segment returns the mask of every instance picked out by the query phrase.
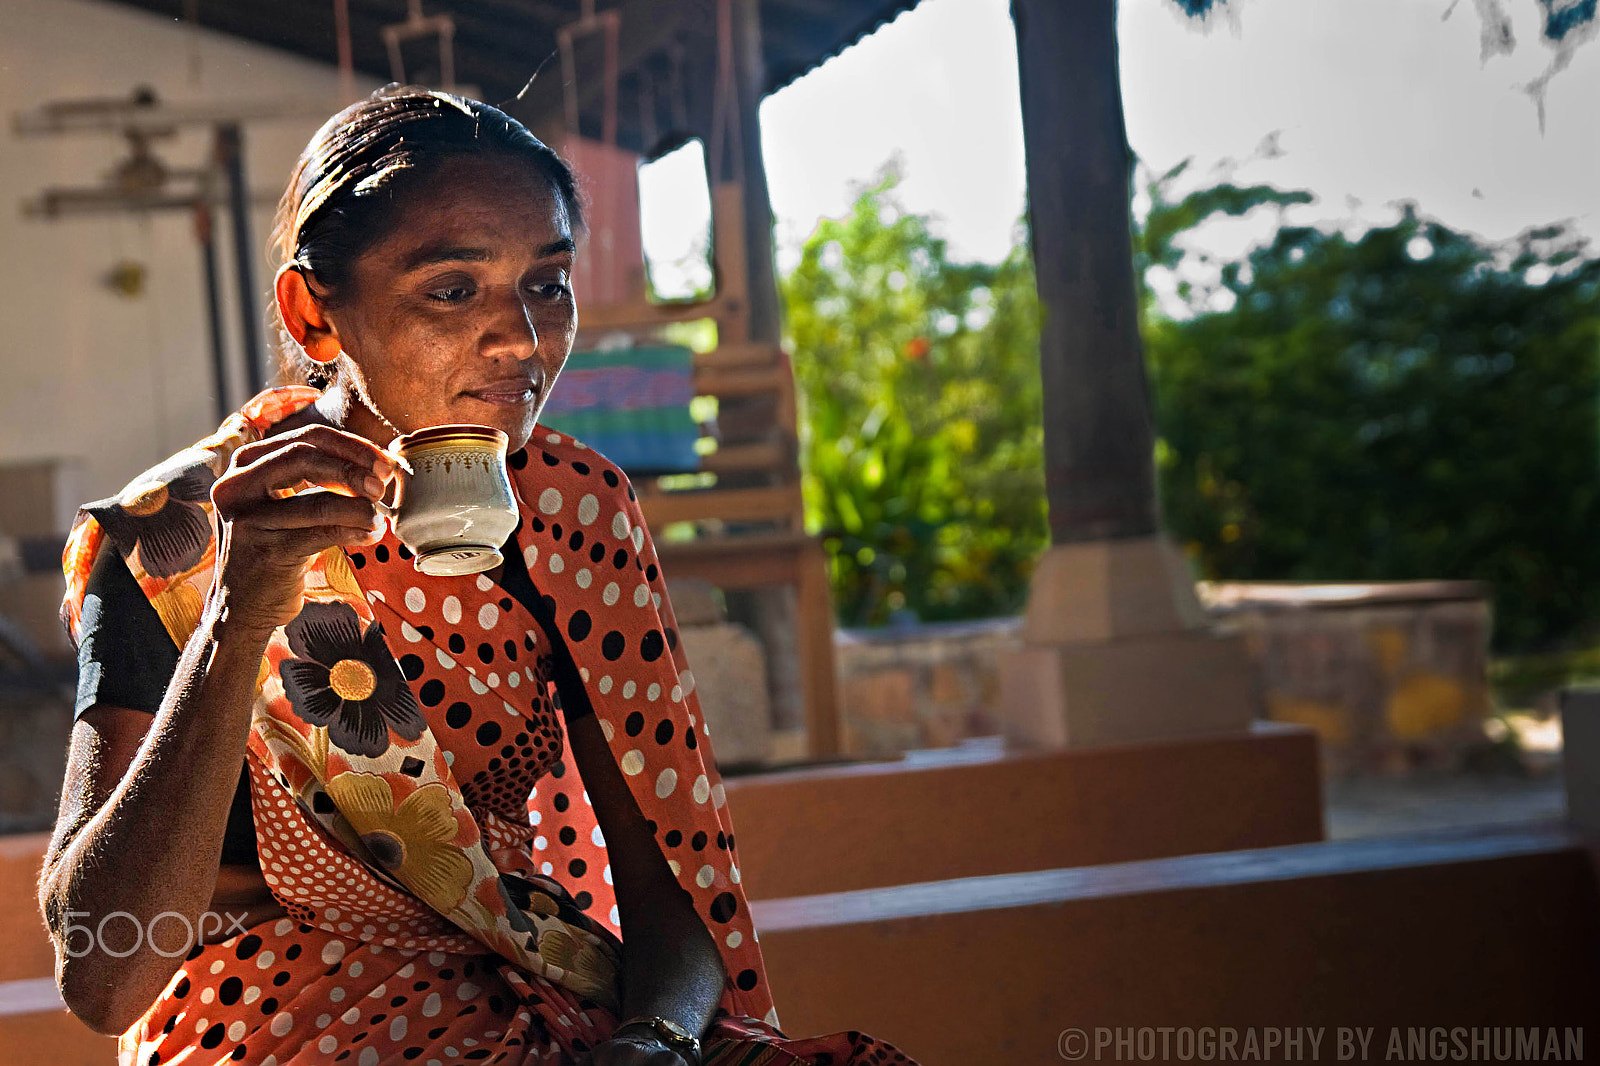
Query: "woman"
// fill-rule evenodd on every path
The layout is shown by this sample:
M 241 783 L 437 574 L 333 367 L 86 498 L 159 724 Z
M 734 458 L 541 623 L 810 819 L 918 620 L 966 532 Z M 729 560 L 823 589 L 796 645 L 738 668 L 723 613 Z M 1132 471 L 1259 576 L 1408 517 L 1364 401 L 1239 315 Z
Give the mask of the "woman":
M 546 146 L 497 109 L 442 93 L 393 86 L 333 117 L 307 146 L 280 209 L 277 306 L 308 385 L 268 390 L 208 438 L 81 513 L 67 548 L 65 618 L 80 646 L 81 684 L 60 817 L 39 894 L 58 951 L 57 979 L 68 1005 L 97 1031 L 120 1034 L 121 1062 L 386 1063 L 673 1064 L 910 1062 L 893 1048 L 857 1033 L 790 1041 L 779 1032 L 739 875 L 734 836 L 656 558 L 631 488 L 612 463 L 535 421 L 573 343 L 577 315 L 569 282 L 581 218 L 571 171 Z M 460 421 L 494 426 L 509 435 L 522 519 L 498 571 L 472 578 L 423 578 L 375 512 L 396 474 L 380 443 L 421 427 Z

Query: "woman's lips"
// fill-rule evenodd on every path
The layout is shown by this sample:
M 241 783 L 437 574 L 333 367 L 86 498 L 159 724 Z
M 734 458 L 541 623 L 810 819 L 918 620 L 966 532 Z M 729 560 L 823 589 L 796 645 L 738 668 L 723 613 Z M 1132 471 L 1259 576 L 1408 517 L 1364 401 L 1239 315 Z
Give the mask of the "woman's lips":
M 537 387 L 527 382 L 504 382 L 469 391 L 465 394 L 486 403 L 499 406 L 524 406 L 533 402 L 538 393 Z

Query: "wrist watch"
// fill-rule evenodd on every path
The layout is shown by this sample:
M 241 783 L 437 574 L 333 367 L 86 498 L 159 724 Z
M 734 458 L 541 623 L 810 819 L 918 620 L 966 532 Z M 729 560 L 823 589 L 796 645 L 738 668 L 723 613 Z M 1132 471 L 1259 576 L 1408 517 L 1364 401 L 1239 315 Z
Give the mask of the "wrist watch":
M 660 1041 L 673 1051 L 679 1054 L 692 1064 L 699 1064 L 701 1051 L 700 1041 L 681 1024 L 660 1016 L 638 1016 L 629 1019 L 617 1027 L 617 1031 L 630 1027 L 649 1027 Z

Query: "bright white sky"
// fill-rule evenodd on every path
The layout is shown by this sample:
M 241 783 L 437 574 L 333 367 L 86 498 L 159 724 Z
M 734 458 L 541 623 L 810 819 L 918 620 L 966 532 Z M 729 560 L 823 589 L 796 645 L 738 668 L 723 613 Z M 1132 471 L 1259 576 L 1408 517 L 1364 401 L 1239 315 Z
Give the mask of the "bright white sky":
M 1196 29 L 1168 0 L 1121 0 L 1121 67 L 1129 141 L 1140 157 L 1161 170 L 1191 155 L 1200 178 L 1226 159 L 1248 159 L 1267 135 L 1277 130 L 1283 155 L 1242 165 L 1234 179 L 1311 190 L 1321 199 L 1298 218 L 1387 220 L 1396 201 L 1414 198 L 1425 213 L 1496 240 L 1546 222 L 1569 218 L 1600 238 L 1600 40 L 1579 48 L 1570 67 L 1551 82 L 1543 136 L 1532 101 L 1520 88 L 1546 68 L 1553 53 L 1540 42 L 1536 0 L 1504 0 L 1519 41 L 1515 53 L 1480 63 L 1480 24 L 1472 1 L 1442 0 L 1233 0 L 1232 25 L 1215 18 L 1209 32 Z M 1007 0 L 924 0 L 919 6 L 764 102 L 761 112 L 765 156 L 783 267 L 820 217 L 844 214 L 858 186 L 896 153 L 902 158 L 901 198 L 909 209 L 936 216 L 956 258 L 996 260 L 1008 251 L 1023 203 L 1023 157 L 1014 39 Z M 698 158 L 681 151 L 645 169 L 643 181 L 645 244 L 656 260 L 677 260 L 704 234 L 705 196 L 686 193 L 700 177 Z M 1235 254 L 1264 228 L 1259 222 L 1212 225 L 1196 242 L 1214 253 Z

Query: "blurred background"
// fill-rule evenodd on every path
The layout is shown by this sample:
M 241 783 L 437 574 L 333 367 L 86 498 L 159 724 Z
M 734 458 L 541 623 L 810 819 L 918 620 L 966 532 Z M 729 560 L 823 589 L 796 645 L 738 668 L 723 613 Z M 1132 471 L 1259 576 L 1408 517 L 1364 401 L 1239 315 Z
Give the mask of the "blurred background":
M 1600 54 L 1594 5 L 1564 0 L 1121 0 L 1102 40 L 1043 0 L 598 0 L 300 0 L 281 9 L 223 0 L 0 0 L 1 246 L 6 248 L 0 440 L 0 830 L 15 847 L 5 876 L 22 900 L 55 811 L 76 667 L 56 614 L 61 541 L 79 502 L 110 495 L 277 379 L 272 210 L 300 148 L 330 112 L 392 79 L 451 88 L 504 107 L 569 156 L 585 178 L 593 224 L 577 289 L 584 332 L 547 416 L 627 467 L 656 531 L 731 798 L 772 852 L 747 856 L 752 892 L 769 899 L 775 973 L 808 1030 L 865 995 L 795 961 L 895 933 L 836 917 L 828 942 L 782 901 L 824 893 L 1265 852 L 1306 895 L 1206 897 L 1236 947 L 1240 920 L 1364 930 L 1338 950 L 1319 940 L 1262 966 L 1230 1007 L 1246 1023 L 1294 1020 L 1277 987 L 1371 1014 L 1360 982 L 1317 984 L 1361 966 L 1425 977 L 1453 970 L 1451 946 L 1496 929 L 1486 957 L 1524 960 L 1520 999 L 1491 982 L 1437 993 L 1469 1025 L 1494 1001 L 1504 1025 L 1580 1025 L 1570 1005 L 1596 981 L 1593 875 L 1574 827 L 1600 828 L 1600 798 L 1571 756 L 1572 716 L 1600 669 L 1600 182 Z M 1060 881 L 1045 896 L 1114 910 L 1145 932 L 1039 955 L 1016 978 L 1098 995 L 1060 976 L 1061 960 L 1154 982 L 1126 960 L 1183 925 L 1200 867 L 1142 867 L 1140 893 L 1176 892 L 1172 914 Z M 1169 981 L 1107 1024 L 1168 1025 L 1211 1017 L 1178 986 L 1219 972 L 1215 944 L 1172 949 Z M 0 983 L 0 1022 L 55 1024 L 31 926 Z M 1071 510 L 1094 480 L 1131 471 L 1134 521 L 1112 530 Z M 1572 906 L 1535 930 L 1487 880 L 1505 876 Z M 874 1029 L 934 1064 L 917 1039 L 958 1040 L 890 1003 Z M 849 863 L 821 844 L 868 811 Z M 1071 183 L 1109 158 L 1110 200 Z M 1071 262 L 1108 283 L 1095 292 L 1040 265 Z M 1079 68 L 1107 91 L 1070 116 Z M 1434 1025 L 1404 997 L 1377 1020 Z M 1058 1061 L 1055 1046 L 1016 1045 L 1009 1061 Z M 1072 1020 L 1052 1005 L 1023 1023 L 1051 1032 Z M 971 840 L 998 832 L 1014 844 L 975 855 Z

